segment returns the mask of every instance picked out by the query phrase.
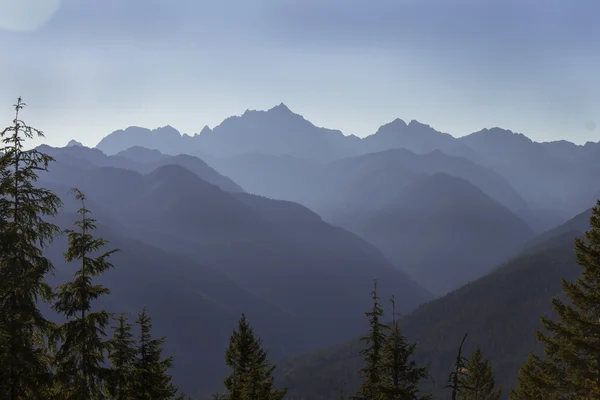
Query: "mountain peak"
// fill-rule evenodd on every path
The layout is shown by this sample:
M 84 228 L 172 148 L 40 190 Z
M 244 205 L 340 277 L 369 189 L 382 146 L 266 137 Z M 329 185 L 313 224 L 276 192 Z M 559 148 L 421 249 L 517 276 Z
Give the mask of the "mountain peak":
M 212 130 L 207 126 L 209 125 L 205 125 L 202 129 L 200 133 L 199 134 L 199 135 L 206 134 L 212 132 Z
M 404 127 L 408 126 L 406 122 L 403 119 L 397 118 L 387 125 L 400 126 Z
M 416 120 L 411 120 L 408 125 L 410 127 L 415 127 L 430 128 L 431 130 L 431 126 L 420 122 Z
M 66 146 L 67 147 L 76 147 L 74 146 L 84 147 L 82 143 L 77 141 L 73 139 L 74 140 L 70 140 Z
M 288 113 L 292 113 L 292 112 L 283 102 L 267 111 L 269 111 L 269 112 Z
M 181 137 L 181 133 L 175 128 L 170 125 L 165 125 L 167 126 L 160 127 L 153 130 L 153 132 L 159 132 L 171 134 L 176 134 Z

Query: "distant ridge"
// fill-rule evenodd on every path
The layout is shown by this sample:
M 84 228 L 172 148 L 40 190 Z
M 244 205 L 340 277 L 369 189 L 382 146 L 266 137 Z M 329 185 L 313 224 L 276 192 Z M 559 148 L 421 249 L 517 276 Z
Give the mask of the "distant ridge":
M 539 231 L 560 223 L 589 206 L 589 201 L 600 192 L 596 177 L 600 167 L 600 143 L 589 142 L 584 145 L 577 145 L 564 140 L 538 143 L 523 134 L 496 127 L 485 129 L 457 138 L 416 120 L 407 122 L 399 118 L 383 125 L 373 134 L 364 138 L 344 135 L 341 131 L 316 126 L 283 103 L 264 111 L 247 110 L 241 115 L 227 118 L 215 128 L 204 127 L 199 134 L 182 134 L 170 125 L 152 130 L 138 127 L 131 127 L 113 132 L 100 141 L 96 147 L 110 156 L 135 146 L 140 146 L 169 155 L 187 154 L 200 157 L 212 165 L 219 165 L 231 172 L 235 172 L 223 160 L 251 154 L 282 157 L 311 162 L 328 163 L 350 157 L 396 149 L 405 149 L 420 155 L 438 151 L 451 156 L 460 157 L 493 170 L 508 180 L 535 213 L 529 222 Z
M 278 126 L 273 127 L 277 134 L 289 138 L 292 134 L 311 135 L 310 131 L 319 130 L 330 139 L 334 137 L 353 144 L 354 151 L 348 150 L 347 156 L 395 148 L 406 148 L 417 153 L 426 153 L 436 149 L 452 155 L 472 157 L 476 154 L 468 145 L 482 140 L 499 142 L 526 143 L 534 146 L 541 145 L 546 148 L 574 151 L 585 148 L 587 152 L 600 148 L 600 143 L 588 142 L 581 146 L 565 140 L 546 142 L 535 142 L 523 134 L 497 127 L 487 128 L 464 136 L 458 137 L 439 131 L 427 124 L 414 120 L 407 122 L 399 118 L 383 125 L 374 133 L 363 138 L 359 138 L 354 135 L 344 135 L 341 131 L 317 127 L 302 116 L 294 112 L 283 102 L 265 111 L 248 109 L 240 115 L 228 117 L 220 124 L 213 128 L 204 126 L 199 133 L 191 135 L 181 133 L 170 125 L 153 129 L 134 126 L 112 132 L 102 139 L 96 146 L 107 154 L 114 154 L 137 145 L 158 150 L 167 154 L 192 153 L 198 150 L 204 150 L 211 154 L 211 145 L 216 146 L 216 135 L 232 135 L 231 128 L 236 128 L 238 133 L 246 136 L 264 133 L 262 129 L 252 132 L 250 128 L 257 128 L 256 124 L 279 122 Z M 229 155 L 235 155 L 253 151 L 262 152 L 260 148 L 244 151 L 235 149 L 235 143 L 225 143 L 232 148 Z M 300 156 L 291 149 L 286 153 L 283 148 L 277 155 L 285 155 Z M 257 136 L 249 139 L 258 140 Z

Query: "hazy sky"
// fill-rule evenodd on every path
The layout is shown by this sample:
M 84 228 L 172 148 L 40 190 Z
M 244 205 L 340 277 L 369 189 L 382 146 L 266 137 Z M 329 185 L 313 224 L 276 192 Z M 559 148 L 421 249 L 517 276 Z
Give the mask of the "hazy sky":
M 214 127 L 226 117 L 243 113 L 247 109 L 268 109 L 282 101 L 315 124 L 362 136 L 374 133 L 379 126 L 398 117 L 407 120 L 416 119 L 459 137 L 485 127 L 499 126 L 521 132 L 538 141 L 565 139 L 578 143 L 600 140 L 600 129 L 590 130 L 590 121 L 600 122 L 600 2 L 594 0 L 125 0 L 0 0 L 0 120 L 3 127 L 13 119 L 10 107 L 20 94 L 29 105 L 23 118 L 48 133 L 47 143 L 63 146 L 71 137 L 93 146 L 109 132 L 132 124 L 152 128 L 169 124 L 183 132 L 198 133 L 205 124 Z

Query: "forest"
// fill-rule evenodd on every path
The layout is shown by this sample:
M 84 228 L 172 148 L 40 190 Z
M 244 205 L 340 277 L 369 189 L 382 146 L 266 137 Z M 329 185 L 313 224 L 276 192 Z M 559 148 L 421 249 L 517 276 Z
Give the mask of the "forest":
M 192 399 L 191 395 L 180 391 L 172 382 L 170 371 L 177 360 L 163 354 L 166 337 L 155 337 L 152 328 L 152 317 L 145 308 L 135 315 L 108 312 L 96 306 L 96 300 L 110 296 L 110 288 L 97 282 L 104 272 L 121 265 L 113 265 L 111 257 L 120 250 L 95 234 L 96 222 L 87 206 L 85 193 L 74 187 L 70 195 L 81 205 L 70 229 L 62 230 L 52 222 L 61 209 L 64 199 L 37 184 L 39 174 L 49 168 L 54 158 L 38 149 L 27 149 L 26 141 L 44 135 L 42 131 L 28 125 L 20 118 L 25 105 L 20 97 L 14 106 L 15 118 L 1 133 L 0 189 L 0 393 L 3 399 Z M 531 333 L 544 349 L 544 356 L 533 352 L 519 370 L 516 387 L 498 387 L 494 377 L 492 363 L 478 346 L 471 354 L 464 354 L 463 345 L 470 339 L 467 331 L 457 344 L 453 367 L 447 371 L 446 396 L 454 400 L 496 400 L 507 394 L 513 399 L 581 399 L 600 398 L 600 319 L 597 308 L 600 289 L 600 200 L 589 218 L 590 227 L 583 237 L 575 239 L 575 261 L 582 268 L 577 280 L 562 280 L 563 296 L 552 299 L 552 306 L 557 318 L 541 317 L 543 329 Z M 380 300 L 376 279 L 371 294 L 372 308 L 365 312 L 369 330 L 360 339 L 358 382 L 339 381 L 339 391 L 329 398 L 374 400 L 425 399 L 433 398 L 423 387 L 430 378 L 429 364 L 417 364 L 414 355 L 417 347 L 404 336 L 394 295 L 388 301 Z M 213 393 L 212 399 L 249 400 L 302 400 L 276 383 L 276 365 L 270 361 L 263 342 L 243 313 L 222 356 L 229 373 L 223 383 L 224 393 Z M 58 236 L 66 236 L 68 245 L 64 250 L 64 262 L 76 267 L 71 280 L 55 287 L 48 285 L 47 278 L 54 273 L 54 266 L 44 251 Z M 51 316 L 42 310 L 45 303 L 53 311 Z M 390 313 L 384 311 L 388 302 Z

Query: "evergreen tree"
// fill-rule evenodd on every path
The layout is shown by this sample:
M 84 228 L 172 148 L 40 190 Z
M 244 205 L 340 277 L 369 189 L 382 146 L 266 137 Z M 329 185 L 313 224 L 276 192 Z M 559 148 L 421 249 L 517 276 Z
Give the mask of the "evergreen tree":
M 282 400 L 287 393 L 287 389 L 279 390 L 274 388 L 274 380 L 273 373 L 276 367 L 268 361 L 266 351 L 261 348 L 261 340 L 255 336 L 253 330 L 243 313 L 238 323 L 238 327 L 232 334 L 225 358 L 226 364 L 233 371 L 225 380 L 225 385 L 228 391 L 228 400 Z
M 108 343 L 109 353 L 108 357 L 112 365 L 110 376 L 108 383 L 108 390 L 113 400 L 128 400 L 133 398 L 133 394 L 131 388 L 131 383 L 133 379 L 132 372 L 134 363 L 137 353 L 136 344 L 131 331 L 131 325 L 124 314 L 117 316 L 117 325 L 113 327 L 113 335 Z
M 49 359 L 46 339 L 53 328 L 52 324 L 43 317 L 37 306 L 38 300 L 50 301 L 52 292 L 45 280 L 46 275 L 54 270 L 52 264 L 43 254 L 42 250 L 60 231 L 57 226 L 44 220 L 48 216 L 55 216 L 61 205 L 60 199 L 50 191 L 35 186 L 40 171 L 46 171 L 53 158 L 35 149 L 24 150 L 24 140 L 44 136 L 42 132 L 28 125 L 19 118 L 20 111 L 27 105 L 18 97 L 13 124 L 0 132 L 2 144 L 0 162 L 0 349 L 1 397 L 12 400 L 38 398 L 50 382 Z
M 585 235 L 585 239 L 576 238 L 575 243 L 577 264 L 582 268 L 582 275 L 574 282 L 562 281 L 563 291 L 569 302 L 557 297 L 552 300 L 553 307 L 558 317 L 556 321 L 546 318 L 542 318 L 543 331 L 536 331 L 536 339 L 543 344 L 546 358 L 531 357 L 519 374 L 519 386 L 513 394 L 513 398 L 518 398 L 519 393 L 537 393 L 541 392 L 550 393 L 561 399 L 600 399 L 600 311 L 598 307 L 600 299 L 600 199 L 593 210 L 590 220 L 590 228 Z M 536 373 L 534 378 L 532 371 Z
M 462 377 L 467 371 L 466 366 L 467 359 L 462 355 L 462 351 L 467 335 L 465 334 L 458 349 L 457 355 L 454 364 L 454 370 L 449 374 L 448 383 L 446 387 L 452 389 L 452 400 L 457 400 L 458 397 L 462 392 L 470 389 L 470 387 L 465 385 L 465 383 Z
M 184 397 L 177 397 L 177 393 L 178 389 L 171 382 L 171 376 L 167 373 L 173 364 L 172 357 L 163 358 L 162 354 L 165 338 L 153 339 L 151 331 L 152 327 L 151 318 L 144 309 L 136 321 L 140 331 L 138 342 L 136 359 L 134 360 L 131 383 L 131 388 L 134 400 L 167 400 Z
M 415 361 L 411 360 L 414 354 L 415 348 L 414 344 L 409 345 L 405 337 L 402 335 L 399 322 L 396 318 L 395 303 L 394 295 L 390 301 L 392 305 L 392 322 L 390 331 L 385 345 L 382 351 L 382 363 L 381 372 L 382 376 L 381 385 L 381 390 L 386 400 L 398 400 L 429 399 L 430 396 L 419 394 L 419 384 L 421 380 L 428 377 L 428 367 L 418 367 Z
M 374 282 L 374 288 L 371 294 L 373 303 L 371 311 L 365 313 L 369 320 L 369 333 L 365 336 L 360 338 L 360 341 L 366 344 L 366 348 L 359 353 L 364 356 L 365 362 L 364 366 L 360 371 L 362 383 L 358 390 L 352 398 L 356 400 L 377 400 L 385 398 L 381 390 L 383 375 L 382 367 L 383 361 L 383 351 L 387 338 L 388 326 L 380 322 L 383 315 L 383 308 L 379 302 L 379 298 L 377 294 L 377 279 Z
M 67 321 L 56 330 L 61 344 L 56 356 L 56 380 L 57 388 L 63 399 L 101 399 L 106 398 L 101 386 L 109 372 L 104 365 L 106 344 L 104 339 L 106 335 L 105 330 L 110 318 L 109 313 L 103 310 L 91 312 L 92 302 L 101 296 L 109 294 L 109 290 L 101 285 L 93 284 L 92 280 L 113 266 L 107 259 L 118 250 L 113 250 L 94 256 L 107 244 L 106 240 L 93 237 L 92 232 L 96 227 L 94 219 L 89 216 L 90 212 L 85 205 L 85 195 L 76 189 L 72 189 L 82 205 L 78 212 L 80 218 L 73 223 L 75 230 L 66 230 L 69 243 L 65 258 L 66 263 L 79 262 L 79 268 L 74 275 L 74 280 L 58 286 L 57 300 L 54 306 L 55 311 L 65 316 Z
M 462 386 L 466 388 L 458 396 L 459 400 L 499 400 L 501 395 L 501 389 L 495 389 L 495 381 L 492 370 L 491 361 L 483 359 L 483 354 L 478 346 L 469 359 L 466 365 L 466 372 L 460 376 Z
M 510 400 L 526 400 L 541 399 L 556 400 L 560 397 L 554 392 L 554 385 L 546 383 L 545 377 L 543 375 L 539 365 L 543 365 L 547 361 L 541 360 L 538 356 L 531 354 L 527 361 L 520 369 L 517 381 L 517 388 L 511 391 L 510 396 Z

